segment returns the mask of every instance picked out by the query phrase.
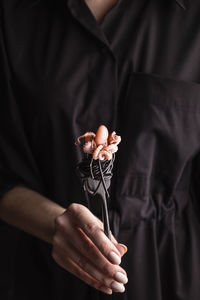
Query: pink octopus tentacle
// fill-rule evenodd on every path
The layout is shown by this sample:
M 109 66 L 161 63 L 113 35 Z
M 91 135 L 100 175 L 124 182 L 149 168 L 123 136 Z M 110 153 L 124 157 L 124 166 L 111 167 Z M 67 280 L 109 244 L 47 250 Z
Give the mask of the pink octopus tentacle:
M 118 151 L 118 146 L 115 144 L 111 144 L 109 145 L 103 149 L 109 152 L 114 153 Z
M 111 160 L 112 158 L 112 153 L 110 153 L 110 152 L 103 149 L 103 150 L 100 151 L 98 156 L 99 160 L 105 160 L 103 159 Z
M 87 142 L 93 140 L 95 137 L 96 136 L 95 133 L 91 132 L 89 132 L 85 133 L 85 134 L 78 137 L 75 143 L 76 145 L 80 145 L 81 143 L 81 141 L 80 140 L 84 138 L 85 138 L 85 142 Z
M 83 145 L 83 150 L 85 153 L 92 154 L 93 152 L 92 143 L 93 142 L 89 141 Z
M 93 132 L 87 132 L 83 135 L 82 135 L 76 139 L 78 140 L 74 143 L 80 146 L 81 142 L 81 139 L 85 139 L 84 143 L 83 144 L 83 150 L 85 153 L 92 154 L 93 159 L 97 160 L 97 159 L 101 160 L 108 159 L 106 160 L 111 160 L 112 158 L 112 154 L 118 151 L 118 146 L 117 146 L 121 141 L 121 136 L 117 136 L 115 131 L 109 134 L 107 128 L 103 125 L 101 125 L 98 129 L 96 134 Z
M 114 130 L 109 136 L 108 138 L 109 144 L 114 144 L 118 145 L 121 141 L 121 136 L 116 135 L 116 133 Z
M 89 141 L 83 145 L 83 150 L 85 153 L 92 154 L 95 150 L 97 148 L 96 144 L 94 140 L 90 141 Z
M 96 134 L 92 132 L 87 132 L 85 135 L 85 142 L 91 141 L 95 139 Z
M 93 155 L 93 159 L 96 160 L 98 159 L 99 152 L 102 150 L 103 146 L 104 145 L 101 145 L 97 146 L 98 147 L 94 150 Z
M 93 152 L 97 147 L 97 145 L 95 141 L 96 140 L 93 140 L 91 141 L 92 147 Z

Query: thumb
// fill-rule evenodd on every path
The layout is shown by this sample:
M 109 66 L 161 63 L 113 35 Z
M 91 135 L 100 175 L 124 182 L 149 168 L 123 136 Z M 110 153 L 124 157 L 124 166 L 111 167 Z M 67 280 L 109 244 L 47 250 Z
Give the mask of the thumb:
M 121 257 L 128 251 L 127 247 L 123 244 L 115 244 L 116 248 L 117 248 L 121 255 Z

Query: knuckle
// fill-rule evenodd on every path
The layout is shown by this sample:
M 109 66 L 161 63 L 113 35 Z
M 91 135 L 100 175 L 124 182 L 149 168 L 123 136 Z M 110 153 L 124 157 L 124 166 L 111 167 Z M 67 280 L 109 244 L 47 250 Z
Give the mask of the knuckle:
M 80 257 L 77 261 L 78 266 L 82 269 L 85 270 L 86 268 L 86 262 L 81 258 Z
M 112 251 L 111 247 L 106 243 L 108 242 L 106 242 L 102 244 L 102 250 L 104 254 L 104 255 L 108 256 L 111 251 Z
M 101 280 L 102 285 L 105 286 L 109 286 L 111 280 L 104 276 L 103 276 Z
M 85 228 L 86 232 L 91 233 L 89 234 L 94 235 L 98 232 L 99 228 L 96 223 L 92 222 L 89 222 L 84 225 L 84 230 Z
M 61 215 L 55 218 L 55 226 L 56 230 L 58 228 L 63 228 L 65 226 L 64 217 Z
M 80 210 L 80 205 L 76 203 L 72 203 L 68 206 L 67 210 L 71 215 L 75 215 L 79 214 Z
M 102 271 L 105 275 L 109 275 L 110 274 L 109 270 L 109 266 L 108 263 L 103 263 L 102 266 Z
M 95 221 L 99 228 L 103 230 L 104 228 L 103 229 L 104 226 L 102 221 L 96 216 L 95 217 Z
M 109 277 L 110 276 L 112 276 L 112 273 L 110 265 L 106 262 L 102 264 L 102 270 L 103 274 Z

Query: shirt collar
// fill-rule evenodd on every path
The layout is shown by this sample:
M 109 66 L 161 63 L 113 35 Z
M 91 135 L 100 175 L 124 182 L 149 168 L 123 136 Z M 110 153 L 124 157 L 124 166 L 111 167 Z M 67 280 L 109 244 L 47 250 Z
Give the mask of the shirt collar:
M 65 4 L 70 10 L 72 14 L 77 20 L 80 23 L 94 36 L 102 42 L 109 47 L 109 43 L 106 37 L 100 27 L 101 26 L 97 26 L 97 22 L 95 22 L 95 19 L 89 11 L 89 10 L 85 1 L 86 0 L 59 0 L 65 2 Z M 188 1 L 190 0 L 169 0 L 172 1 L 176 1 L 176 2 L 182 9 L 187 10 L 188 6 Z M 31 2 L 31 6 L 32 8 L 44 0 L 30 0 Z M 116 5 L 118 6 L 123 0 L 118 0 L 118 1 Z M 58 0 L 50 0 L 53 2 Z
M 189 9 L 188 8 L 188 4 L 189 0 L 173 0 L 177 2 L 177 4 L 178 4 L 185 10 Z M 40 3 L 39 2 L 42 0 L 31 0 L 31 7 L 36 5 Z M 120 2 L 123 0 L 117 0 Z M 67 3 L 68 0 L 66 0 Z M 78 0 L 73 0 L 76 1 Z

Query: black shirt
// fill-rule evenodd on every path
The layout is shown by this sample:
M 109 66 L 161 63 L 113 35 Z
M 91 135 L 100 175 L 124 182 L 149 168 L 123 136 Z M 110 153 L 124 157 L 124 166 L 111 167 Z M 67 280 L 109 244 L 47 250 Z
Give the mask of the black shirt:
M 72 202 L 86 203 L 80 182 L 75 172 L 76 163 L 81 160 L 81 152 L 74 146 L 75 138 L 87 131 L 96 131 L 100 124 L 105 124 L 110 131 L 115 130 L 122 138 L 115 164 L 109 207 L 112 229 L 118 241 L 126 244 L 129 249 L 122 262 L 122 267 L 127 271 L 129 279 L 125 293 L 113 295 L 113 299 L 159 300 L 180 299 L 199 300 L 200 292 L 199 280 L 200 276 L 200 225 L 199 202 L 200 191 L 198 182 L 200 170 L 200 30 L 199 26 L 200 12 L 200 0 L 120 0 L 104 18 L 102 23 L 98 24 L 84 0 L 39 0 L 0 0 L 0 195 L 19 184 L 26 185 L 65 207 Z M 29 300 L 36 299 L 61 300 L 68 299 L 71 292 L 76 300 L 105 299 L 109 297 L 96 291 L 56 265 L 51 256 L 51 247 L 36 238 L 2 224 L 1 230 L 2 234 L 8 233 L 1 247 L 2 266 L 6 266 L 5 272 L 1 270 L 0 299 Z M 5 251 L 7 244 L 13 246 Z

